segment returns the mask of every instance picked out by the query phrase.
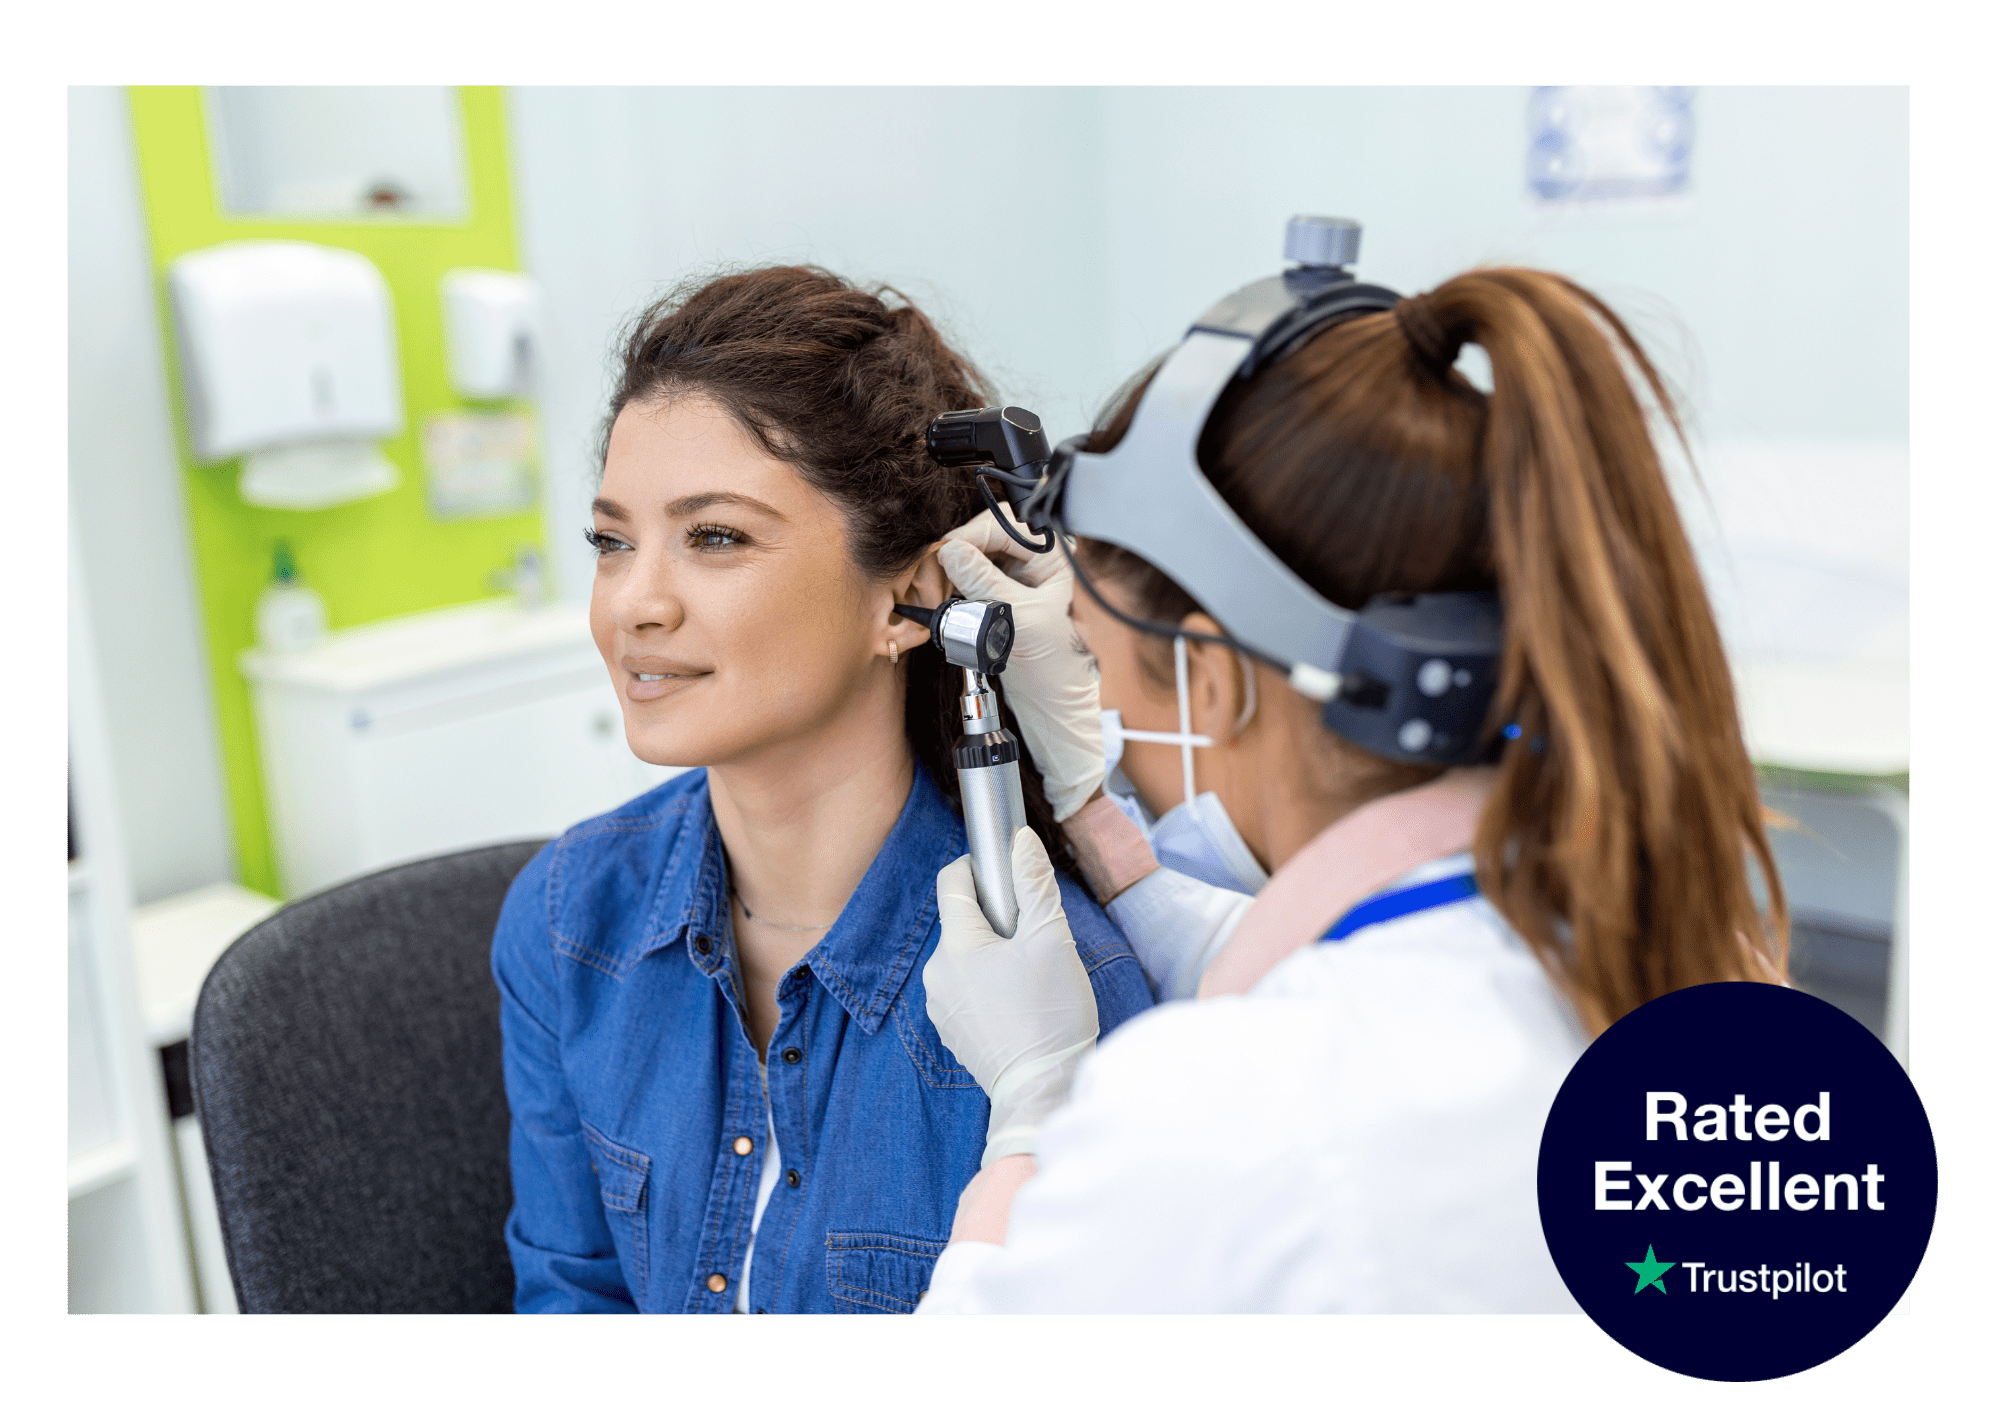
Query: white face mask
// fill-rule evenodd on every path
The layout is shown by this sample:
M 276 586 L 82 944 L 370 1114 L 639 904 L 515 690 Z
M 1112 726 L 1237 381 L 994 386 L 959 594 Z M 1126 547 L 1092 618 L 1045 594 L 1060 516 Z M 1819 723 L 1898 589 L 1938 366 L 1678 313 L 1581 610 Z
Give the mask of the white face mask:
M 1207 791 L 1191 802 L 1183 802 L 1158 819 L 1149 838 L 1155 856 L 1163 867 L 1221 888 L 1255 895 L 1269 879 L 1234 827 L 1217 794 Z
M 1214 746 L 1212 737 L 1192 733 L 1187 678 L 1186 640 L 1177 636 L 1174 641 L 1179 732 L 1152 732 L 1124 728 L 1119 710 L 1106 708 L 1101 714 L 1108 790 L 1122 810 L 1146 831 L 1155 856 L 1164 867 L 1222 888 L 1255 894 L 1269 878 L 1242 840 L 1215 792 L 1195 793 L 1192 748 Z M 1125 780 L 1117 770 L 1126 739 L 1180 745 L 1182 754 L 1184 800 L 1153 822 L 1140 801 L 1114 790 L 1114 782 Z M 1246 702 L 1236 728 L 1246 726 L 1256 709 L 1254 672 L 1245 664 Z

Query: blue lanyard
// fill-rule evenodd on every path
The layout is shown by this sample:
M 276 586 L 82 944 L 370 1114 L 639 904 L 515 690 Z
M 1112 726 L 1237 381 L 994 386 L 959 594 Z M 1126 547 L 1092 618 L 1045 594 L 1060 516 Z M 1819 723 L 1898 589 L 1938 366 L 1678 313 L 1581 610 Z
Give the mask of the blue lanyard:
M 1341 942 L 1360 929 L 1379 923 L 1475 897 L 1478 892 L 1475 874 L 1468 873 L 1436 880 L 1392 892 L 1375 895 L 1352 907 L 1321 936 L 1319 942 Z

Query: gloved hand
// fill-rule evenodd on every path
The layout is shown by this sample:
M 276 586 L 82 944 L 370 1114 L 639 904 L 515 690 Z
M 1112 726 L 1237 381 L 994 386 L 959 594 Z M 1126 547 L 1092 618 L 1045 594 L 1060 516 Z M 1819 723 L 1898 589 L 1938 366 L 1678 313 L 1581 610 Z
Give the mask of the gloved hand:
M 1053 867 L 1039 838 L 1025 826 L 1013 838 L 1011 863 L 1020 914 L 1014 937 L 1000 939 L 979 908 L 969 856 L 962 856 L 939 872 L 937 882 L 942 938 L 923 972 L 927 1012 L 945 1044 L 987 1093 L 992 1110 L 981 1167 L 1013 1153 L 1034 1153 L 1038 1124 L 1066 1100 L 1074 1073 L 1095 1043 L 1099 1025 L 1095 996 L 1067 924 Z
M 1003 600 L 1013 606 L 1016 642 L 1001 680 L 1058 822 L 1066 819 L 1085 805 L 1104 780 L 1104 760 L 1097 673 L 1091 658 L 1078 651 L 1069 612 L 1073 576 L 1061 548 L 1034 556 L 1007 536 L 989 510 L 949 533 L 938 553 L 939 563 L 960 593 L 975 599 Z

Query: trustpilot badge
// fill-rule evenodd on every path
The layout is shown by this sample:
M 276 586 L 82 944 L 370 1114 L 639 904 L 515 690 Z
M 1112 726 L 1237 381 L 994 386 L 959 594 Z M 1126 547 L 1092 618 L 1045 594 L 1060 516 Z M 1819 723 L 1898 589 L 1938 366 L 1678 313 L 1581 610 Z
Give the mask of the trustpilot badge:
M 1635 1354 L 1678 1373 L 1715 1380 L 1759 1380 L 1795 1373 L 1830 1359 L 1866 1335 L 1895 1305 L 1916 1272 L 1930 1237 L 1937 1191 L 1936 1152 L 1923 1106 L 1902 1067 L 1872 1033 L 1837 1008 L 1793 989 L 1754 983 L 1719 983 L 1675 991 L 1636 1010 L 1607 1030 L 1579 1059 L 1556 1097 L 1543 1133 L 1539 1164 L 1540 1213 L 1552 1257 L 1575 1299 L 1602 1329 Z

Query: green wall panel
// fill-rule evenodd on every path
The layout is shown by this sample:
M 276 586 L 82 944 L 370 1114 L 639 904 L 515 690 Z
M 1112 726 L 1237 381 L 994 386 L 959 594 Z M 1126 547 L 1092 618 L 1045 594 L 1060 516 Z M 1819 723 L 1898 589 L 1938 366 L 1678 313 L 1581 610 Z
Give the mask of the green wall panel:
M 289 540 L 304 580 L 324 596 L 332 629 L 490 597 L 489 574 L 507 565 L 522 543 L 546 549 L 540 511 L 487 519 L 440 521 L 430 514 L 419 447 L 425 417 L 469 406 L 448 387 L 439 278 L 454 267 L 519 269 L 501 92 L 490 87 L 459 90 L 468 177 L 468 215 L 456 222 L 390 214 L 330 222 L 226 215 L 221 209 L 201 93 L 192 87 L 130 89 L 131 106 L 182 472 L 186 480 L 193 551 L 241 882 L 274 895 L 279 891 L 267 822 L 250 696 L 236 660 L 254 642 L 254 603 L 268 582 L 274 541 Z M 380 444 L 403 475 L 398 489 L 369 500 L 315 512 L 276 511 L 247 506 L 237 494 L 238 462 L 199 467 L 190 453 L 164 273 L 171 260 L 198 248 L 247 238 L 304 240 L 358 251 L 380 267 L 394 299 L 406 423 L 403 433 Z

